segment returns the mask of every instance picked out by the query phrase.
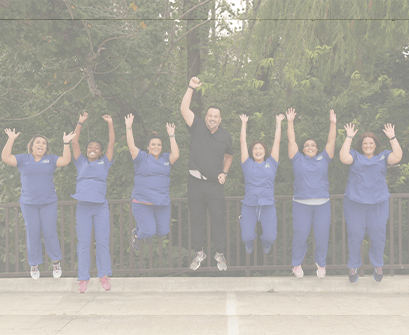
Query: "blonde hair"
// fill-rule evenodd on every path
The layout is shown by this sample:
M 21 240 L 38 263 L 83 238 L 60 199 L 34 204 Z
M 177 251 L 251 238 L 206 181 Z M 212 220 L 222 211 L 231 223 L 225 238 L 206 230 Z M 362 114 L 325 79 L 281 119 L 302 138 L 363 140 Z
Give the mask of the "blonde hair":
M 32 153 L 32 147 L 35 140 L 35 139 L 40 138 L 41 138 L 45 139 L 47 144 L 47 148 L 45 154 L 47 154 L 48 155 L 50 151 L 49 148 L 49 139 L 42 135 L 37 134 L 39 135 L 35 135 L 28 143 L 27 146 L 27 150 L 29 154 Z

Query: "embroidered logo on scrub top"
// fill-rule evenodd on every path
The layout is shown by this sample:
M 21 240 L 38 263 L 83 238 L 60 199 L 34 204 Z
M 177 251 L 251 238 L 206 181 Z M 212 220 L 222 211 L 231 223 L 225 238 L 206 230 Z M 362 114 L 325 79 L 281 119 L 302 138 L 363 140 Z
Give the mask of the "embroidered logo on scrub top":
M 318 161 L 322 159 L 324 157 L 321 155 L 319 155 L 316 160 Z
M 49 163 L 49 160 L 43 160 L 43 163 Z
M 96 163 L 98 164 L 104 164 L 104 162 L 103 161 L 99 161 L 99 162 Z
M 265 166 L 265 168 L 270 168 L 270 167 L 269 163 L 266 163 Z
M 170 163 L 169 162 L 165 162 L 164 165 L 169 165 Z
M 384 160 L 385 159 L 385 155 L 382 155 L 379 160 Z

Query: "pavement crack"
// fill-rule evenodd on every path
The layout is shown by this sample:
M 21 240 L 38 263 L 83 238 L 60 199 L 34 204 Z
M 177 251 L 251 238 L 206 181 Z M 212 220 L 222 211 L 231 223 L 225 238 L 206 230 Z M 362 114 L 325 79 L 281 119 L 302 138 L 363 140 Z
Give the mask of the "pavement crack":
M 61 332 L 64 328 L 74 320 L 74 318 L 71 318 L 62 328 L 57 331 L 56 335 Z

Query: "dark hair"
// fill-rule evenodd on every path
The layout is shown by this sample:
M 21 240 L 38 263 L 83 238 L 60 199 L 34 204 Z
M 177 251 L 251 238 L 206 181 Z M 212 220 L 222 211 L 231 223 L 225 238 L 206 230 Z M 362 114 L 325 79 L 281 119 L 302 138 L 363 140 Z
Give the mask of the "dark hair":
M 159 136 L 158 133 L 153 131 L 150 135 L 147 143 L 148 143 L 147 145 L 148 147 L 152 139 L 159 139 L 161 142 L 163 146 L 163 142 L 162 140 Z
M 374 133 L 370 132 L 364 132 L 359 138 L 357 142 L 355 147 L 358 152 L 362 154 L 363 154 L 362 147 L 363 140 L 366 138 L 372 138 L 374 141 L 376 146 L 374 154 L 376 155 L 380 153 L 381 151 L 381 143 L 379 139 Z
M 310 140 L 315 142 L 317 149 L 318 150 L 319 150 L 317 142 L 312 138 L 307 138 L 301 142 L 300 143 L 301 145 L 299 146 L 301 150 L 300 151 L 302 152 L 306 142 Z
M 100 145 L 101 149 L 101 152 L 100 159 L 103 155 L 104 147 L 102 143 L 100 141 L 92 140 L 93 141 L 89 141 L 86 146 L 86 153 L 88 148 L 88 147 L 90 143 L 98 143 Z M 86 156 L 87 158 L 87 155 Z
M 28 153 L 32 153 L 32 147 L 34 142 L 36 138 L 42 138 L 46 140 L 47 146 L 45 154 L 47 154 L 48 155 L 50 151 L 49 148 L 49 141 L 45 136 L 38 134 L 37 134 L 28 142 L 27 147 Z
M 210 108 L 211 109 L 218 109 L 220 113 L 220 117 L 221 115 L 221 108 L 215 105 L 212 105 L 207 108 L 206 116 Z
M 249 157 L 253 160 L 254 160 L 253 153 L 253 149 L 256 144 L 261 144 L 263 147 L 265 151 L 264 162 L 268 157 L 268 150 L 267 146 L 264 142 L 260 141 L 255 141 L 250 144 L 248 154 L 249 152 Z

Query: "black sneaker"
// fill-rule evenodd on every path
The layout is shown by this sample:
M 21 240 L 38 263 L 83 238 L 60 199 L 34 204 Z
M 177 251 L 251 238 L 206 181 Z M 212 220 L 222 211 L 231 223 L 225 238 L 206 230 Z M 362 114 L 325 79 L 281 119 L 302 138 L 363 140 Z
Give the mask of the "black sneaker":
M 374 267 L 374 270 L 373 277 L 376 282 L 381 282 L 383 278 L 383 272 L 382 267 Z
M 138 239 L 136 235 L 136 229 L 135 227 L 132 231 L 132 246 L 134 249 L 135 250 L 140 250 L 142 245 L 142 240 Z
M 350 268 L 349 271 L 349 279 L 351 283 L 356 283 L 358 280 L 359 276 L 358 272 L 359 268 L 353 269 Z

